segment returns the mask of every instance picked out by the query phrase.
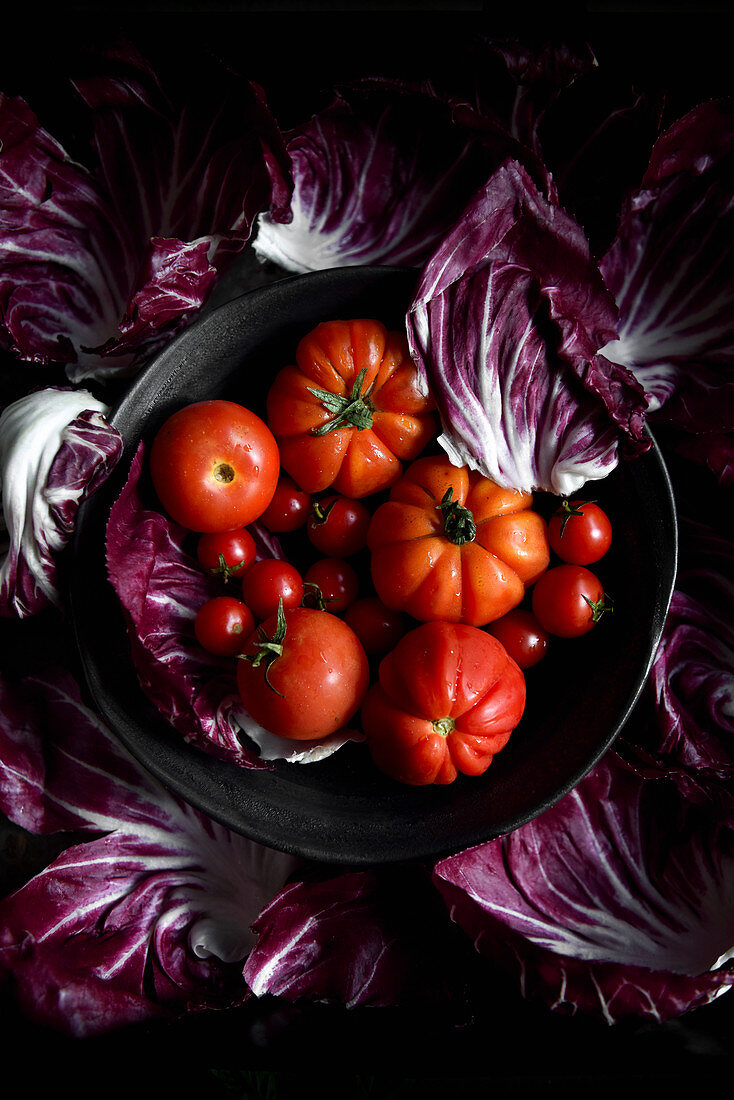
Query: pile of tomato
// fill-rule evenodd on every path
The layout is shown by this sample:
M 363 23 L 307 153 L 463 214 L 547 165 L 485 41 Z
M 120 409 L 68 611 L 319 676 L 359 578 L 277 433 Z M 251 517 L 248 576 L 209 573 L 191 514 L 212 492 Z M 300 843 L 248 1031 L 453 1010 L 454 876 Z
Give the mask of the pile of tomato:
M 609 520 L 596 503 L 563 501 L 547 522 L 534 507 L 531 494 L 502 488 L 476 471 L 453 466 L 437 445 L 438 424 L 432 395 L 426 392 L 402 336 L 373 319 L 323 322 L 298 343 L 294 364 L 281 367 L 270 388 L 263 417 L 230 400 L 194 402 L 171 416 L 157 432 L 149 455 L 152 481 L 164 510 L 196 536 L 196 552 L 201 568 L 222 578 L 222 594 L 208 600 L 195 615 L 196 638 L 208 652 L 234 660 L 239 693 L 251 717 L 268 731 L 289 740 L 318 741 L 354 723 L 362 728 L 373 762 L 390 777 L 408 784 L 449 783 L 459 774 L 480 775 L 509 738 L 523 714 L 526 697 L 525 671 L 544 657 L 551 636 L 578 637 L 591 629 L 611 604 L 590 565 L 604 557 L 612 540 Z M 249 526 L 256 522 L 279 538 L 286 557 L 259 557 Z

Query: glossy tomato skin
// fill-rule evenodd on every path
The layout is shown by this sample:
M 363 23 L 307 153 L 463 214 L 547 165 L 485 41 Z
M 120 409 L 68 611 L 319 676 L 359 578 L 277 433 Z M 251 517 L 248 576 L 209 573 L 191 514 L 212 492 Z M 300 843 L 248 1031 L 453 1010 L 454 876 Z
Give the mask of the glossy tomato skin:
M 302 488 L 313 494 L 330 488 L 355 500 L 388 487 L 400 477 L 404 462 L 414 459 L 437 433 L 433 399 L 423 391 L 403 333 L 389 333 L 381 322 L 371 319 L 324 321 L 300 341 L 296 351 L 296 364 L 281 368 L 267 396 L 267 420 L 279 446 L 282 466 Z
M 246 408 L 231 401 L 213 400 L 190 404 L 170 416 L 156 433 L 150 453 L 150 470 L 155 489 L 164 508 L 174 520 L 190 530 L 200 532 L 222 532 L 246 526 L 258 518 L 273 498 L 279 471 L 279 454 L 275 439 L 264 421 Z
M 213 574 L 220 574 L 227 578 L 240 574 L 256 560 L 257 550 L 254 538 L 245 527 L 228 532 L 213 532 L 200 535 L 197 544 L 197 559 L 204 569 Z
M 490 765 L 494 755 L 503 748 L 524 713 L 526 694 L 524 674 L 497 640 L 474 626 L 431 621 L 409 631 L 380 664 L 379 681 L 370 687 L 361 709 L 362 725 L 374 764 L 392 778 L 408 785 L 449 784 L 460 774 L 481 775 Z
M 288 561 L 272 558 L 264 558 L 250 566 L 245 572 L 242 578 L 242 598 L 257 619 L 263 620 L 268 618 L 277 611 L 278 603 L 281 598 L 286 609 L 300 606 L 304 595 L 303 579 L 298 569 Z
M 356 633 L 368 655 L 372 656 L 386 653 L 393 648 L 407 631 L 409 620 L 402 612 L 388 608 L 377 596 L 371 595 L 356 599 L 344 612 L 344 619 Z
M 501 618 L 488 625 L 486 629 L 494 637 L 502 643 L 508 653 L 521 669 L 525 670 L 536 665 L 546 655 L 549 644 L 549 634 L 540 624 L 532 612 L 524 608 L 516 608 Z
M 311 505 L 310 495 L 301 489 L 289 475 L 281 473 L 272 500 L 261 516 L 259 521 L 272 533 L 288 533 L 298 530 L 306 524 L 309 516 Z
M 600 560 L 609 550 L 612 539 L 612 525 L 607 515 L 596 503 L 583 501 L 576 502 L 568 501 L 558 508 L 549 521 L 548 529 L 550 546 L 560 559 L 568 564 L 589 565 Z
M 256 624 L 251 611 L 243 602 L 228 596 L 219 596 L 208 600 L 198 611 L 194 622 L 195 634 L 200 645 L 209 652 L 218 656 L 233 657 L 240 653 Z
M 364 503 L 336 494 L 330 494 L 322 499 L 313 502 L 307 522 L 307 535 L 313 546 L 327 557 L 350 557 L 363 549 L 366 545 L 371 513 Z
M 358 595 L 360 583 L 358 574 L 355 569 L 348 561 L 338 558 L 318 558 L 304 573 L 304 587 L 307 600 L 309 595 L 309 585 L 315 585 L 317 599 L 324 601 L 324 609 L 336 613 L 344 612 L 354 601 Z
M 237 676 L 238 688 L 245 707 L 254 720 L 274 734 L 293 740 L 319 740 L 343 728 L 358 710 L 368 686 L 369 668 L 366 654 L 355 634 L 341 619 L 329 612 L 304 607 L 285 610 L 285 632 L 282 644 L 282 654 L 268 667 L 266 680 L 264 664 L 256 665 L 245 657 L 238 661 Z M 261 634 L 255 631 L 242 652 L 253 657 L 257 652 Z M 276 616 L 272 616 L 262 624 L 262 631 L 270 638 L 276 634 L 278 625 Z
M 480 626 L 499 618 L 521 602 L 527 587 L 547 568 L 550 555 L 545 521 L 532 507 L 532 494 L 503 489 L 468 467 L 454 467 L 446 457 L 422 457 L 410 465 L 401 479 L 391 490 L 389 500 L 376 509 L 368 532 L 372 577 L 377 594 L 388 607 L 402 610 L 420 621 L 442 620 Z M 462 509 L 470 515 L 475 533 L 467 523 L 459 541 L 455 523 L 462 520 Z M 450 502 L 458 507 L 452 517 L 442 503 L 450 489 Z
M 533 591 L 532 604 L 533 612 L 543 628 L 553 635 L 565 638 L 573 638 L 583 636 L 593 628 L 609 605 L 602 583 L 596 575 L 585 567 L 569 564 L 562 564 L 549 569 L 537 583 Z

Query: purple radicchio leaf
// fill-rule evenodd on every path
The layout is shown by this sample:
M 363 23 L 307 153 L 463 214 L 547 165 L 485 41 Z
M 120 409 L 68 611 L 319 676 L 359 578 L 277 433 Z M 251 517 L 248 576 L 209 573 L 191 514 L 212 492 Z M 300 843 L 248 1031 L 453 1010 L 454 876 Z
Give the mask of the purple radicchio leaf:
M 343 1004 L 347 1007 L 460 1003 L 465 997 L 468 966 L 426 870 L 417 866 L 348 872 L 331 878 L 293 882 L 284 888 L 262 912 L 252 928 L 259 938 L 245 965 L 244 975 L 253 993 L 275 995 L 292 1002 L 302 998 Z
M 265 767 L 255 752 L 243 746 L 239 734 L 247 719 L 236 686 L 235 661 L 210 655 L 196 640 L 194 628 L 195 613 L 211 597 L 221 594 L 220 582 L 202 569 L 186 548 L 190 533 L 161 512 L 145 506 L 139 484 L 145 461 L 145 447 L 139 444 L 125 486 L 111 510 L 106 536 L 108 574 L 126 618 L 133 659 L 141 686 L 171 725 L 197 746 L 242 767 Z M 258 556 L 282 556 L 276 540 L 254 524 L 250 529 L 258 544 Z
M 25 103 L 0 97 L 0 137 L 4 143 L 0 181 L 4 261 L 0 268 L 0 320 L 10 347 L 22 358 L 41 363 L 64 362 L 71 381 L 130 373 L 205 302 L 218 276 L 248 241 L 257 212 L 272 206 L 275 216 L 286 216 L 289 187 L 281 137 L 267 109 L 261 89 L 199 59 L 198 79 L 179 84 L 169 97 L 145 59 L 130 47 L 101 58 L 95 72 L 74 82 L 94 124 L 96 162 L 89 167 L 75 163 L 43 128 Z
M 285 223 L 266 212 L 260 216 L 253 247 L 262 260 L 269 260 L 290 271 L 299 272 L 342 266 L 375 264 L 420 267 L 482 181 L 507 155 L 523 156 L 523 149 L 499 126 L 457 122 L 453 106 L 427 86 L 415 86 L 387 80 L 365 80 L 338 90 L 330 105 L 288 136 L 287 146 L 294 182 L 290 221 Z
M 729 488 L 734 486 L 734 431 L 730 433 L 712 433 L 686 434 L 676 447 L 678 453 L 704 467 L 712 474 L 721 488 Z
M 0 682 L 0 807 L 11 820 L 35 833 L 69 828 L 90 838 L 74 844 L 14 894 L 0 902 L 0 980 L 12 978 L 23 1011 L 37 1021 L 79 1037 L 146 1019 L 238 1004 L 248 995 L 241 966 L 255 939 L 249 927 L 259 911 L 282 886 L 294 867 L 293 859 L 236 836 L 174 797 L 132 759 L 81 700 L 77 685 L 67 671 L 45 666 L 35 675 L 13 683 Z
M 685 801 L 671 783 L 643 779 L 622 765 L 612 752 L 573 791 L 540 817 L 502 838 L 439 862 L 434 877 L 455 921 L 471 937 L 478 951 L 515 977 L 524 996 L 545 1001 L 555 1011 L 596 1015 L 611 1024 L 629 1016 L 664 1021 L 711 1000 L 734 985 L 734 818 L 731 805 L 719 817 Z
M 479 470 L 504 487 L 569 495 L 588 481 L 608 475 L 624 453 L 638 453 L 649 445 L 643 434 L 644 402 L 641 389 L 627 369 L 609 363 L 597 350 L 615 334 L 616 312 L 579 226 L 562 209 L 543 198 L 522 166 L 510 161 L 497 170 L 475 197 L 426 265 L 406 319 L 411 351 L 437 401 L 443 429 L 440 441 L 452 462 Z
M 618 337 L 602 350 L 606 357 L 631 369 L 644 388 L 654 416 L 694 432 L 727 432 L 734 426 L 734 387 L 730 367 L 734 349 L 734 115 L 731 101 L 711 101 L 694 108 L 658 139 L 640 188 L 631 196 L 622 213 L 616 238 L 601 263 L 603 275 L 617 302 L 620 318 Z
M 0 615 L 25 617 L 50 606 L 62 606 L 57 567 L 57 556 L 72 535 L 79 506 L 112 472 L 123 450 L 120 434 L 105 421 L 107 406 L 85 391 L 46 388 L 25 396 L 7 406 L 0 416 Z

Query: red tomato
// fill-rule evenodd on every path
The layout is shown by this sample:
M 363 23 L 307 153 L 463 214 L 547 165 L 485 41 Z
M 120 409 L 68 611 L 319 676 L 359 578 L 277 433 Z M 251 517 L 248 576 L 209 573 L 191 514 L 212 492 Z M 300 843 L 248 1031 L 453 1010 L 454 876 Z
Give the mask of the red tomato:
M 371 517 L 371 513 L 362 502 L 333 494 L 313 502 L 306 527 L 308 537 L 313 545 L 325 556 L 340 557 L 348 557 L 355 554 L 366 546 L 367 534 Z
M 377 596 L 367 596 L 356 600 L 345 610 L 344 619 L 354 630 L 368 655 L 385 654 L 394 647 L 407 630 L 408 618 L 399 611 L 388 608 Z
M 195 634 L 200 645 L 210 653 L 226 657 L 235 656 L 240 652 L 255 626 L 255 621 L 251 611 L 243 602 L 228 596 L 210 598 L 199 610 L 194 621 Z
M 237 668 L 238 688 L 245 707 L 253 719 L 270 732 L 294 740 L 320 740 L 343 728 L 357 711 L 367 689 L 369 672 L 366 654 L 355 634 L 343 620 L 326 611 L 303 607 L 283 611 L 271 617 L 250 637 Z
M 211 573 L 221 575 L 226 580 L 241 573 L 256 560 L 257 550 L 254 539 L 247 529 L 243 528 L 228 532 L 216 532 L 201 534 L 197 544 L 197 558 L 202 567 Z
M 538 580 L 533 591 L 532 603 L 533 611 L 542 627 L 551 634 L 567 638 L 577 637 L 589 632 L 605 612 L 611 608 L 611 602 L 598 578 L 587 568 L 570 564 L 563 564 L 550 569 Z
M 372 575 L 376 592 L 387 606 L 400 609 L 422 621 L 439 620 L 483 625 L 505 614 L 522 601 L 526 588 L 548 567 L 549 555 L 545 521 L 532 508 L 532 494 L 502 488 L 468 467 L 454 467 L 446 457 L 424 457 L 411 464 L 402 479 L 391 489 L 390 499 L 375 510 L 368 534 Z
M 231 401 L 212 400 L 191 404 L 181 409 L 166 420 L 154 438 L 150 456 L 150 468 L 154 486 L 162 505 L 174 520 L 190 530 L 201 532 L 219 532 L 247 526 L 262 514 L 274 494 L 279 471 L 279 456 L 276 442 L 266 424 L 251 411 Z
M 266 558 L 256 562 L 247 569 L 242 578 L 242 597 L 257 619 L 266 619 L 277 611 L 279 600 L 282 600 L 285 608 L 300 607 L 304 594 L 303 579 L 297 568 L 285 560 Z
M 309 516 L 311 501 L 310 495 L 298 487 L 295 482 L 289 475 L 281 473 L 278 481 L 273 499 L 261 516 L 260 521 L 268 530 L 274 533 L 287 533 L 297 530 L 305 524 Z
M 485 772 L 495 754 L 503 748 L 523 714 L 526 695 L 524 675 L 499 642 L 484 631 L 470 625 L 430 621 L 408 632 L 380 664 L 379 681 L 369 689 L 361 709 L 362 725 L 374 763 L 389 776 L 401 782 L 416 785 L 452 783 L 459 772 L 475 776 Z
M 494 637 L 498 639 L 515 662 L 524 670 L 537 664 L 547 652 L 549 641 L 549 635 L 530 611 L 522 608 L 517 608 L 487 626 L 487 631 Z
M 609 549 L 612 539 L 612 525 L 606 513 L 595 503 L 582 501 L 576 502 L 565 500 L 550 519 L 548 528 L 549 540 L 552 550 L 566 563 L 582 565 L 592 564 L 600 560 Z
M 345 560 L 338 558 L 320 558 L 307 569 L 304 578 L 304 586 L 308 598 L 308 585 L 315 585 L 317 590 L 316 597 L 318 605 L 323 609 L 336 613 L 342 612 L 356 599 L 359 589 L 359 578 L 355 569 Z
M 361 498 L 395 483 L 402 471 L 402 462 L 416 458 L 436 432 L 432 398 L 422 392 L 417 369 L 411 358 L 404 333 L 389 333 L 379 321 L 367 319 L 323 322 L 301 340 L 296 351 L 296 366 L 285 366 L 276 377 L 267 397 L 268 423 L 279 444 L 282 466 L 304 490 L 314 493 L 331 488 L 351 498 Z

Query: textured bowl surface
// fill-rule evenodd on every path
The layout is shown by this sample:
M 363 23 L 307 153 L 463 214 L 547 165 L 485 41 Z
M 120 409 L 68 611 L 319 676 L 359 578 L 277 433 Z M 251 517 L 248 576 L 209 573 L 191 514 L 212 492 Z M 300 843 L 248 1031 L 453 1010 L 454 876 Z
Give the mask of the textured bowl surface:
M 461 777 L 446 787 L 411 788 L 392 782 L 373 768 L 365 745 L 350 744 L 319 763 L 303 765 L 278 762 L 271 771 L 240 769 L 189 745 L 163 720 L 138 685 L 121 611 L 105 572 L 104 533 L 111 506 L 120 491 L 139 440 L 150 441 L 164 419 L 183 404 L 212 397 L 229 397 L 262 412 L 265 392 L 277 369 L 292 359 L 297 340 L 322 319 L 377 316 L 391 328 L 401 328 L 416 276 L 411 272 L 388 268 L 348 268 L 283 279 L 235 299 L 201 318 L 172 342 L 138 376 L 111 417 L 125 440 L 125 453 L 111 479 L 82 507 L 75 537 L 71 605 L 89 692 L 102 716 L 132 754 L 173 791 L 230 828 L 264 844 L 321 861 L 359 865 L 445 855 L 501 835 L 530 820 L 572 789 L 612 744 L 640 694 L 659 641 L 675 579 L 677 532 L 672 489 L 657 446 L 593 486 L 593 496 L 614 518 L 614 543 L 597 570 L 614 599 L 614 611 L 586 638 L 555 645 L 543 661 L 527 672 L 528 700 L 524 717 L 507 745 L 482 777 Z

